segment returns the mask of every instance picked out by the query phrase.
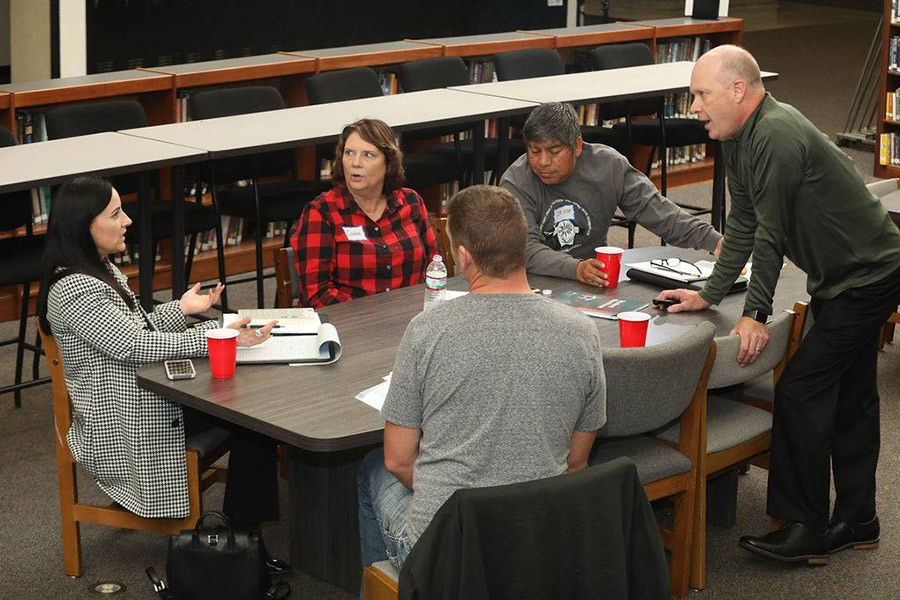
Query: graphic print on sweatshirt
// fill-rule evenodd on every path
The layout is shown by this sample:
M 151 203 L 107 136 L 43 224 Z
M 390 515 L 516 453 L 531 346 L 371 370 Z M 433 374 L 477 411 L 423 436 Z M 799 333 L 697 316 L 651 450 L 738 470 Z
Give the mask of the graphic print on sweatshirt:
M 554 199 L 540 220 L 540 229 L 546 245 L 553 249 L 568 253 L 581 246 L 590 235 L 592 230 L 591 218 L 588 212 L 576 202 L 566 199 Z

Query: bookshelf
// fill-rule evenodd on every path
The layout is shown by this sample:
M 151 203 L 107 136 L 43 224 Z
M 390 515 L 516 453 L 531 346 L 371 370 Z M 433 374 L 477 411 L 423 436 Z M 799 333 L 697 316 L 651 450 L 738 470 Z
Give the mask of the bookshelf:
M 349 68 L 386 66 L 411 61 L 442 56 L 442 47 L 412 40 L 402 40 L 400 41 L 320 49 L 288 51 L 283 54 L 317 59 L 316 72 L 321 72 Z
M 884 0 L 881 39 L 881 55 L 878 103 L 876 123 L 879 144 L 875 147 L 873 175 L 880 178 L 890 178 L 900 176 L 900 119 L 900 71 L 900 56 L 900 19 L 895 12 L 895 0 Z
M 726 16 L 715 20 L 704 20 L 687 17 L 630 21 L 629 25 L 650 27 L 654 27 L 654 40 L 650 47 L 657 62 L 665 62 L 665 57 L 661 56 L 660 49 L 682 40 L 707 39 L 710 47 L 726 44 L 741 45 L 743 36 L 743 19 Z M 705 157 L 696 161 L 679 164 L 668 164 L 668 187 L 675 187 L 692 184 L 713 179 L 714 163 L 712 153 L 708 147 Z M 651 178 L 655 185 L 660 186 L 659 169 L 654 167 Z M 646 163 L 648 152 L 643 155 L 634 157 L 636 164 Z
M 441 47 L 443 56 L 457 56 L 465 58 L 470 58 L 517 50 L 533 48 L 554 48 L 555 40 L 554 36 L 526 31 L 507 32 L 446 38 L 436 38 L 424 39 L 416 41 Z
M 281 51 L 260 55 L 110 72 L 78 77 L 0 85 L 0 123 L 15 132 L 17 116 L 30 111 L 38 112 L 59 104 L 108 99 L 136 99 L 143 105 L 151 125 L 174 123 L 181 120 L 180 97 L 200 88 L 260 83 L 279 87 L 288 106 L 302 106 L 307 104 L 303 83 L 306 77 L 322 71 L 363 66 L 388 69 L 401 62 L 439 56 L 459 56 L 471 61 L 488 58 L 495 53 L 528 48 L 556 48 L 566 63 L 573 64 L 576 51 L 603 44 L 643 41 L 655 52 L 659 42 L 680 37 L 709 36 L 713 45 L 741 42 L 742 19 L 728 18 L 711 21 L 677 18 L 590 26 L 490 33 L 457 37 L 436 37 L 318 49 Z M 698 163 L 672 166 L 669 170 L 670 186 L 677 186 L 712 178 L 712 159 Z M 229 274 L 254 271 L 255 250 L 252 241 L 244 241 L 240 245 L 226 248 L 226 267 Z M 208 252 L 194 256 L 191 280 L 215 277 L 215 253 Z M 13 319 L 18 312 L 18 288 L 0 288 L 0 320 Z M 166 250 L 162 249 L 163 261 L 158 263 L 153 283 L 155 290 L 169 287 L 171 265 L 166 262 Z M 304 178 L 314 178 L 316 166 L 309 148 L 298 151 L 299 174 Z M 264 263 L 271 266 L 271 250 L 281 243 L 279 238 L 264 241 Z M 883 44 L 887 47 L 892 33 L 900 37 L 900 25 L 893 25 L 887 17 Z M 879 121 L 880 131 L 900 132 L 900 122 Z M 123 268 L 132 286 L 137 287 L 136 266 Z M 892 90 L 900 87 L 900 73 L 888 76 L 885 68 L 885 79 L 891 81 Z M 900 167 L 890 167 L 884 176 L 900 176 Z M 167 191 L 170 187 L 162 179 L 160 188 Z M 889 12 L 890 2 L 886 0 L 885 10 Z

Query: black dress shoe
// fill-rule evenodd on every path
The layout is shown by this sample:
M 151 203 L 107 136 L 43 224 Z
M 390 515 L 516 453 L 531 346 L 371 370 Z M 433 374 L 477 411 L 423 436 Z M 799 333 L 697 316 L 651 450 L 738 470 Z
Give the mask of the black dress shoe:
M 848 548 L 859 549 L 873 549 L 879 546 L 880 528 L 877 515 L 872 520 L 862 523 L 854 523 L 832 519 L 826 533 L 827 544 L 829 553 L 832 554 Z
M 268 557 L 265 562 L 270 576 L 281 575 L 287 575 L 292 573 L 292 568 L 289 563 L 276 558 Z
M 779 529 L 762 536 L 742 536 L 739 541 L 739 546 L 763 557 L 784 562 L 804 562 L 811 565 L 826 565 L 829 560 L 826 533 L 816 533 L 806 524 L 798 522 L 788 522 Z

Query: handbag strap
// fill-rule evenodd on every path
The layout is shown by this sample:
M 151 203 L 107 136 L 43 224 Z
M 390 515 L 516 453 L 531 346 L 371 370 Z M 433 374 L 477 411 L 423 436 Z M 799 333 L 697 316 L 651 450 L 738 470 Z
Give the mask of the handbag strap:
M 272 584 L 265 594 L 265 600 L 282 600 L 290 595 L 291 591 L 290 585 L 287 581 L 281 580 Z
M 154 567 L 150 566 L 145 571 L 153 586 L 154 590 L 159 596 L 161 600 L 177 600 L 171 591 L 166 585 L 164 581 L 157 576 Z
M 202 525 L 206 518 L 212 516 L 219 518 L 224 524 L 228 532 L 228 543 L 233 546 L 235 542 L 235 538 L 231 524 L 227 516 L 222 512 L 214 510 L 210 510 L 204 512 L 197 520 L 192 536 L 192 539 L 195 543 L 199 541 L 200 531 Z M 209 541 L 210 545 L 214 545 L 215 543 L 211 538 Z

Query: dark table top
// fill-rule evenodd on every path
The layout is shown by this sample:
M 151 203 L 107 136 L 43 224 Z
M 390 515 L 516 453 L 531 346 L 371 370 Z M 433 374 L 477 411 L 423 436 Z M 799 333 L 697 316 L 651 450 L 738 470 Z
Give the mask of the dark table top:
M 402 335 L 411 319 L 422 310 L 424 286 L 414 286 L 331 306 L 320 310 L 337 327 L 343 347 L 343 356 L 337 363 L 324 366 L 290 367 L 283 365 L 238 365 L 235 377 L 227 380 L 211 379 L 207 358 L 195 359 L 197 379 L 184 381 L 168 381 L 161 363 L 145 365 L 138 370 L 138 385 L 181 403 L 270 436 L 282 442 L 313 451 L 341 450 L 379 442 L 382 436 L 383 422 L 380 412 L 355 399 L 357 393 L 381 382 L 383 377 L 393 369 L 394 358 Z M 720 306 L 703 312 L 671 315 L 655 312 L 648 331 L 648 344 L 657 344 L 680 335 L 697 323 L 706 320 L 715 322 L 719 335 L 727 335 L 742 312 L 744 293 L 728 296 Z M 552 290 L 554 294 L 575 290 L 648 301 L 657 295 L 658 289 L 646 284 L 624 281 L 614 290 L 602 291 L 573 281 L 548 277 L 528 276 L 532 286 Z M 791 309 L 795 300 L 806 298 L 805 276 L 789 263 L 782 274 L 775 300 L 775 310 Z M 669 247 L 649 247 L 626 252 L 625 263 L 675 255 L 687 259 L 699 260 L 710 256 L 706 253 Z M 618 346 L 618 324 L 614 321 L 595 319 L 604 346 Z M 449 289 L 467 289 L 463 279 L 453 278 Z

